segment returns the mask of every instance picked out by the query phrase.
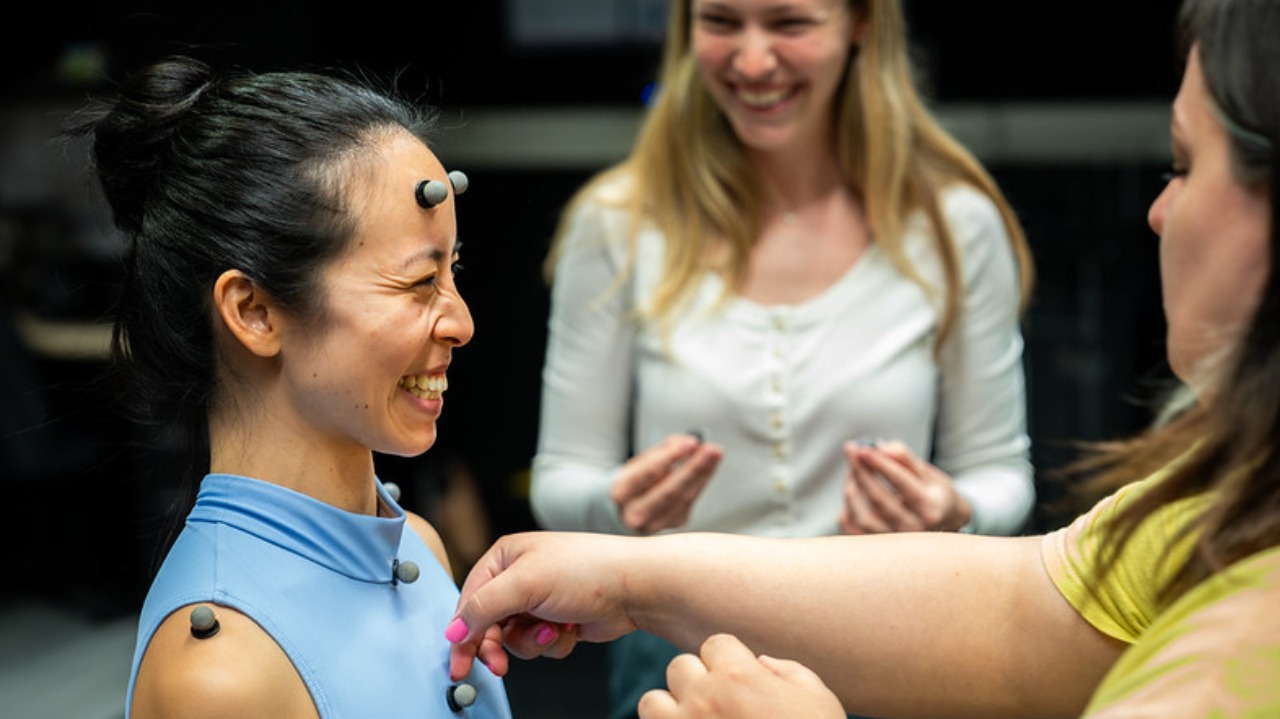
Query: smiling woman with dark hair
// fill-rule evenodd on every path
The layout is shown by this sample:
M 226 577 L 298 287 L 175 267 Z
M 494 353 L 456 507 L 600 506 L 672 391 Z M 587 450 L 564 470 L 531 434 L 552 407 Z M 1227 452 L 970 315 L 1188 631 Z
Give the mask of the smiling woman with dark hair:
M 448 620 L 459 594 L 439 537 L 427 521 L 402 509 L 374 472 L 374 452 L 413 457 L 433 446 L 453 350 L 469 342 L 474 325 L 453 277 L 459 249 L 454 198 L 465 186 L 459 172 L 447 173 L 426 142 L 430 115 L 371 85 L 342 77 L 298 72 L 217 74 L 196 60 L 170 57 L 121 84 L 119 96 L 99 108 L 78 130 L 92 135 L 95 165 L 118 226 L 130 236 L 129 271 L 115 326 L 114 355 L 140 418 L 183 426 L 199 491 L 143 605 L 127 703 L 129 717 L 358 717 L 444 716 L 465 705 L 472 716 L 509 717 L 502 681 L 482 669 L 464 685 L 449 684 L 448 649 L 437 628 Z

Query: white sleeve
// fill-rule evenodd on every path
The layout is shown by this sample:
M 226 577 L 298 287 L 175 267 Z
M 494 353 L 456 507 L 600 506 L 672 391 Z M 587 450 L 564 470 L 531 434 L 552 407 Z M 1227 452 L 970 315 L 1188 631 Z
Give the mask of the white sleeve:
M 530 502 L 534 518 L 544 529 L 627 533 L 609 493 L 612 480 L 629 455 L 634 322 L 631 316 L 631 273 L 621 280 L 619 273 L 625 268 L 627 220 L 623 212 L 588 203 L 580 206 L 570 221 L 554 274 L 543 376 L 537 449 L 531 468 Z
M 973 519 L 963 531 L 994 535 L 1012 535 L 1025 529 L 1035 501 L 1033 473 L 1029 457 L 1030 441 L 1027 433 L 1023 343 L 1018 314 L 1019 280 L 1017 263 L 998 210 L 986 196 L 969 189 L 948 194 L 944 209 L 960 252 L 965 291 L 960 318 L 940 357 L 941 382 L 934 452 L 935 464 L 952 476 L 957 490 L 973 505 Z

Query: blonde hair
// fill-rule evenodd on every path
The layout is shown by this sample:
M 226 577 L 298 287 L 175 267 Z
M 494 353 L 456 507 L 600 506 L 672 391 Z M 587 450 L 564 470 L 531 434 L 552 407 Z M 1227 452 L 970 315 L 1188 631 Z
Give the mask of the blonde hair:
M 628 158 L 589 181 L 567 205 L 545 269 L 551 281 L 564 229 L 580 203 L 594 195 L 597 186 L 625 173 L 632 181 L 625 207 L 631 215 L 631 237 L 648 224 L 666 236 L 665 271 L 648 305 L 636 310 L 645 318 L 667 328 L 698 283 L 698 278 L 710 269 L 712 243 L 723 241 L 729 246 L 727 259 L 715 268 L 724 273 L 726 292 L 736 292 L 744 283 L 749 255 L 762 226 L 763 193 L 742 146 L 701 81 L 691 49 L 691 0 L 672 0 L 657 98 L 647 114 Z M 917 92 L 899 0 L 848 0 L 849 9 L 869 28 L 836 97 L 837 156 L 847 185 L 864 201 L 871 236 L 898 269 L 933 294 L 903 250 L 903 231 L 911 214 L 922 209 L 931 227 L 945 279 L 936 347 L 941 347 L 954 327 L 964 291 L 956 245 L 940 207 L 939 190 L 953 183 L 968 183 L 992 199 L 1002 216 L 1020 271 L 1020 311 L 1026 308 L 1035 276 L 1032 258 L 1017 216 L 985 168 L 933 118 Z

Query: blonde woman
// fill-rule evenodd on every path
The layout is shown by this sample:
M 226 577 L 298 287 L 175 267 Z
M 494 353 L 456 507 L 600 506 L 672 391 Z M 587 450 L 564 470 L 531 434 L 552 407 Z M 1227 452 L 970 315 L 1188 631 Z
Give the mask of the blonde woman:
M 673 2 L 659 90 L 628 159 L 589 181 L 567 206 L 548 261 L 552 300 L 537 453 L 533 463 L 531 506 L 542 528 L 643 535 L 702 530 L 791 537 L 927 530 L 1013 535 L 1024 527 L 1034 502 L 1019 321 L 1034 279 L 1029 250 L 1014 212 L 981 164 L 938 125 L 913 84 L 902 11 L 897 0 L 685 0 Z M 674 647 L 639 634 L 610 646 L 615 717 L 628 716 L 642 691 L 660 685 Z

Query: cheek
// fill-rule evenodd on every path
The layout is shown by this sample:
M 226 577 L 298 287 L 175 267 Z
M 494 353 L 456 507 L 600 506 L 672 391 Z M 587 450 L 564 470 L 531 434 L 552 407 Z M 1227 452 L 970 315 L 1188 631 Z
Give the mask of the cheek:
M 714 38 L 709 38 L 695 34 L 691 50 L 697 67 L 700 74 L 705 77 L 713 76 L 728 64 L 731 52 L 727 42 Z
M 1167 204 L 1161 217 L 1165 232 L 1161 246 L 1161 268 L 1170 338 L 1171 358 L 1185 380 L 1199 368 L 1201 360 L 1211 357 L 1220 349 L 1238 340 L 1250 321 L 1270 271 L 1266 222 L 1256 206 L 1251 206 L 1242 193 L 1223 193 L 1199 197 L 1185 191 L 1176 201 Z

